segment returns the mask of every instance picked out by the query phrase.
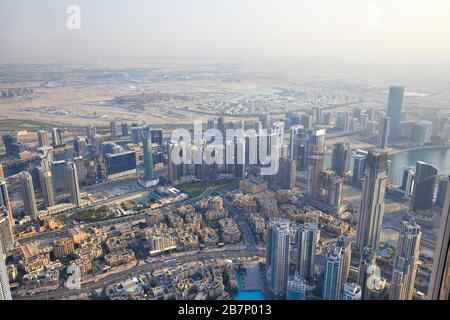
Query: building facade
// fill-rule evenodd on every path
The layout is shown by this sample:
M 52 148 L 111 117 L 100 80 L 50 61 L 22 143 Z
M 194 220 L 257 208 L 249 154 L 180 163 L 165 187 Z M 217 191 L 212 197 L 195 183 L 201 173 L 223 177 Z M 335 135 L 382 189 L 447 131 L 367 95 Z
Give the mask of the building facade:
M 440 226 L 437 239 L 432 271 L 429 284 L 428 299 L 435 300 L 450 300 L 450 182 L 447 186 L 445 200 L 442 212 Z M 450 177 L 446 179 L 450 180 Z
M 360 252 L 366 247 L 370 247 L 377 252 L 379 246 L 382 222 L 384 213 L 384 201 L 387 177 L 387 152 L 372 150 L 368 154 L 363 181 L 362 197 L 359 210 L 356 245 Z

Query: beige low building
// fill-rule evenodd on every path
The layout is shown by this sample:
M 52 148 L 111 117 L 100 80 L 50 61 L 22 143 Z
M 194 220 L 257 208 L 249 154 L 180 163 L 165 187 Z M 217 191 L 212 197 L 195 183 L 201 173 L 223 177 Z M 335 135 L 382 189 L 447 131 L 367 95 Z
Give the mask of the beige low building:
M 70 238 L 63 238 L 61 239 L 55 240 L 52 244 L 53 252 L 56 258 L 60 259 L 65 257 L 75 252 L 74 243 L 74 241 Z
M 242 180 L 239 183 L 239 190 L 250 194 L 255 194 L 264 191 L 268 189 L 268 182 L 254 178 L 250 178 Z
M 135 261 L 135 257 L 134 252 L 130 249 L 124 249 L 119 251 L 110 253 L 106 255 L 105 256 L 106 263 L 111 267 L 115 267 L 126 264 L 131 263 Z
M 241 234 L 239 229 L 236 223 L 233 219 L 229 218 L 227 218 L 219 220 L 219 225 L 221 233 L 222 238 L 225 243 L 236 243 L 240 241 Z

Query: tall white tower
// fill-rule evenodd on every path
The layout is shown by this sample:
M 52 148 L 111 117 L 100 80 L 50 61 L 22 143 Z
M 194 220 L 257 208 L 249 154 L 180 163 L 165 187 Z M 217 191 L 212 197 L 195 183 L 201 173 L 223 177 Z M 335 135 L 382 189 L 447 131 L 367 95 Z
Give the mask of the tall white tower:
M 391 300 L 412 300 L 414 289 L 414 285 L 418 266 L 420 241 L 421 237 L 421 227 L 414 222 L 403 221 L 395 258 L 389 295 Z
M 384 201 L 387 177 L 387 162 L 388 152 L 372 150 L 367 155 L 366 166 L 364 174 L 362 195 L 360 208 L 359 210 L 357 236 L 356 247 L 362 252 L 365 247 L 371 247 L 374 251 L 378 251 L 380 239 L 381 229 L 384 212 Z

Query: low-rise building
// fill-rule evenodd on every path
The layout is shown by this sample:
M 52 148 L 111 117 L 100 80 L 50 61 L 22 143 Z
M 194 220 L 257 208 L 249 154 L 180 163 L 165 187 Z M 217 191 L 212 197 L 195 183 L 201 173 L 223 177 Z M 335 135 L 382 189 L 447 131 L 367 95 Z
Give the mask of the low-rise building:
M 239 229 L 236 223 L 233 219 L 229 218 L 227 218 L 219 220 L 219 225 L 221 233 L 222 238 L 225 243 L 236 243 L 240 241 L 241 234 Z
M 111 253 L 105 255 L 105 260 L 108 266 L 112 267 L 116 267 L 122 265 L 123 265 L 134 262 L 135 260 L 135 256 L 134 252 L 130 249 L 124 249 L 115 252 L 111 252 Z
M 74 260 L 70 263 L 73 264 L 79 268 L 81 273 L 81 275 L 87 274 L 87 273 L 91 272 L 92 268 L 92 262 L 89 258 L 85 257 Z
M 74 241 L 70 238 L 60 238 L 62 239 L 55 240 L 52 244 L 53 252 L 55 257 L 59 259 L 63 258 L 75 252 L 74 243 Z
M 264 191 L 268 189 L 268 182 L 264 180 L 262 180 L 255 178 L 250 178 L 242 180 L 239 183 L 239 190 L 250 194 L 255 194 Z
M 201 229 L 198 235 L 201 242 L 206 246 L 212 247 L 216 245 L 219 241 L 219 237 L 214 229 L 213 229 L 209 227 L 205 227 Z
M 19 263 L 19 264 L 25 272 L 25 273 L 29 273 L 44 267 L 48 266 L 51 262 L 49 253 L 44 253 L 36 255 L 29 257 L 23 257 L 23 258 Z

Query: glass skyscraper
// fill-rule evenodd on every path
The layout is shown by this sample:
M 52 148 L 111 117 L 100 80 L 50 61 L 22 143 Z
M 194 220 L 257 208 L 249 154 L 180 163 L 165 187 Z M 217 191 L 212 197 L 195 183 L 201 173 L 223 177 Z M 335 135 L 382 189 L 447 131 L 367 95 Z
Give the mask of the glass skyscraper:
M 27 172 L 25 171 L 21 173 L 20 177 L 22 197 L 24 204 L 24 210 L 26 215 L 30 215 L 33 220 L 37 219 L 38 210 L 36 204 L 34 189 L 33 181 L 32 180 L 32 176 Z
M 311 282 L 314 280 L 316 249 L 318 239 L 320 232 L 317 224 L 313 223 L 306 223 L 298 228 L 297 233 L 297 266 L 296 266 L 298 274 L 309 282 Z
M 144 179 L 147 180 L 153 180 L 153 166 L 152 149 L 152 145 L 150 128 L 147 128 L 147 130 L 142 130 L 143 151 L 144 153 Z
M 8 276 L 6 267 L 5 262 L 5 256 L 3 250 L 3 245 L 0 241 L 0 300 L 12 300 L 10 289 Z
M 419 210 L 430 210 L 432 207 L 434 194 L 437 178 L 438 173 L 437 169 L 430 165 L 421 161 L 417 161 L 416 167 L 412 197 L 410 204 L 410 211 L 415 212 Z
M 268 272 L 269 289 L 275 296 L 283 298 L 286 297 L 289 269 L 290 247 L 291 235 L 289 222 L 284 220 L 274 220 L 269 223 L 267 231 L 266 265 Z
M 446 195 L 441 218 L 440 227 L 436 244 L 436 248 L 434 256 L 432 273 L 431 274 L 429 285 L 428 298 L 432 300 L 450 300 L 450 185 L 448 182 L 447 186 Z M 449 178 L 446 180 L 450 180 L 450 176 Z
M 341 283 L 343 263 L 342 247 L 337 247 L 328 252 L 325 263 L 325 265 L 323 295 L 323 300 L 339 300 L 341 291 Z
M 378 251 L 382 223 L 384 212 L 384 201 L 387 177 L 387 161 L 388 153 L 383 151 L 371 150 L 368 154 L 363 181 L 362 197 L 359 211 L 358 222 L 356 247 L 362 252 L 365 247 L 371 247 L 374 251 Z
M 391 86 L 389 89 L 389 93 L 387 109 L 388 117 L 390 117 L 389 130 L 389 137 L 394 138 L 399 137 L 400 133 L 400 126 L 401 112 L 403 103 L 404 87 L 400 86 Z

